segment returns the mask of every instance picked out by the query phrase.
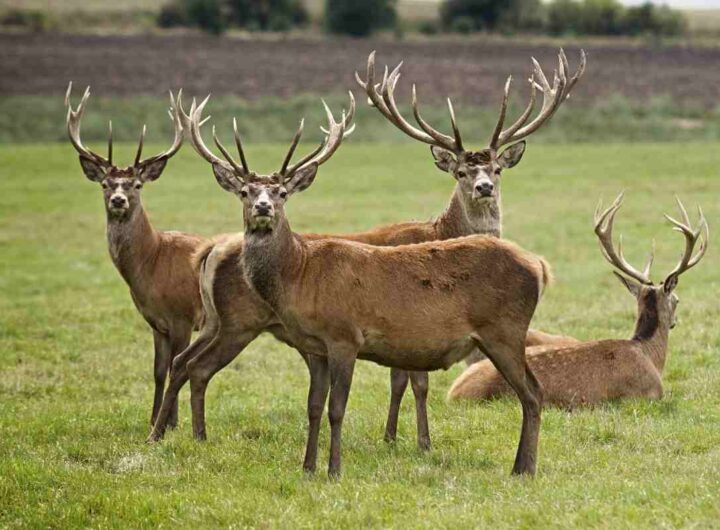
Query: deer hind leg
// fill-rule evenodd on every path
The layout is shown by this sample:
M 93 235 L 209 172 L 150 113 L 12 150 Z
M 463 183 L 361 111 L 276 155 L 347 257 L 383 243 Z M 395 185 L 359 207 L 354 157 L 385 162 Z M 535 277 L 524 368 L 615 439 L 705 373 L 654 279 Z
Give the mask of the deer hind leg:
M 390 377 L 391 396 L 385 432 L 384 439 L 387 442 L 394 442 L 396 438 L 397 427 L 400 407 L 409 379 L 409 372 L 395 368 L 391 368 Z
M 427 406 L 427 399 L 429 387 L 429 376 L 428 372 L 414 371 L 410 373 L 410 380 L 415 399 L 416 410 L 417 436 L 418 447 L 422 450 L 429 450 L 431 446 L 428 421 Z
M 308 427 L 308 436 L 303 468 L 306 472 L 313 473 L 316 467 L 319 433 L 323 414 L 329 390 L 330 383 L 328 362 L 326 358 L 307 354 L 302 354 L 303 358 L 306 362 L 310 375 L 310 384 L 307 403 Z
M 344 349 L 334 348 L 329 351 L 328 361 L 330 377 L 330 395 L 328 413 L 331 430 L 331 441 L 328 474 L 330 478 L 339 478 L 341 470 L 342 425 L 351 386 L 356 356 L 356 352 Z
M 542 388 L 526 362 L 524 348 L 524 334 L 519 340 L 511 340 L 503 338 L 496 339 L 491 336 L 492 330 L 477 341 L 479 346 L 486 355 L 516 393 L 522 405 L 523 417 L 521 434 L 512 474 L 525 474 L 534 475 L 536 470 L 537 452 L 541 419 L 542 399 Z
M 239 355 L 249 343 L 257 337 L 259 331 L 248 331 L 240 333 L 224 331 L 221 329 L 206 349 L 187 362 L 187 369 L 191 390 L 191 402 L 193 433 L 196 440 L 206 440 L 205 409 L 205 397 L 207 386 L 212 377 Z
M 188 380 L 187 369 L 187 362 L 201 353 L 210 343 L 215 335 L 215 328 L 203 328 L 199 336 L 183 352 L 176 356 L 172 363 L 170 370 L 170 379 L 159 411 L 151 432 L 146 442 L 154 442 L 163 438 L 171 417 L 173 411 L 177 409 L 177 398 L 180 390 Z

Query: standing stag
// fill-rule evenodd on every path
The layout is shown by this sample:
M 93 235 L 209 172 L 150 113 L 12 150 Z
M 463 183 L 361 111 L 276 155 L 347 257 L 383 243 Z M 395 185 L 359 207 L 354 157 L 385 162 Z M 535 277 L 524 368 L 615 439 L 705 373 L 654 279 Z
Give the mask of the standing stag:
M 420 129 L 409 123 L 400 113 L 394 95 L 399 78 L 402 61 L 390 74 L 386 68 L 381 82 L 376 85 L 374 52 L 369 56 L 365 81 L 356 72 L 356 80 L 365 91 L 371 104 L 389 121 L 408 136 L 429 145 L 437 167 L 453 176 L 458 183 L 449 206 L 441 216 L 433 222 L 420 224 L 428 233 L 412 242 L 447 239 L 474 234 L 486 234 L 502 237 L 500 178 L 503 169 L 514 167 L 521 159 L 526 147 L 525 139 L 548 121 L 567 98 L 586 69 L 586 56 L 582 49 L 580 66 L 574 75 L 568 78 L 570 68 L 565 53 L 561 48 L 558 57 L 558 68 L 554 73 L 551 86 L 538 62 L 533 58 L 533 73 L 528 80 L 531 92 L 529 103 L 519 118 L 509 128 L 504 129 L 512 77 L 507 78 L 498 120 L 487 147 L 479 151 L 465 150 L 451 101 L 447 100 L 452 128 L 452 136 L 441 133 L 429 125 L 420 115 L 416 86 L 412 85 L 412 111 Z M 410 372 L 395 368 L 391 370 L 391 398 L 384 438 L 389 441 L 395 440 L 400 406 L 409 379 L 415 396 L 418 438 L 420 448 L 429 448 L 430 442 L 426 405 L 429 382 L 427 372 Z M 545 344 L 570 344 L 578 341 L 570 337 L 552 335 L 531 329 L 526 339 L 526 346 Z M 543 93 L 542 108 L 535 118 L 529 122 L 535 106 L 537 88 Z M 467 359 L 477 360 L 479 356 L 476 352 Z
M 208 245 L 198 256 L 198 265 L 201 270 L 201 283 L 206 310 L 214 316 L 208 317 L 200 336 L 174 363 L 165 404 L 173 403 L 179 390 L 190 378 L 193 398 L 193 429 L 196 438 L 205 439 L 204 396 L 208 381 L 221 369 L 235 358 L 264 328 L 272 326 L 277 334 L 281 333 L 268 308 L 256 299 L 237 271 L 237 265 L 242 257 L 242 236 L 218 245 Z M 456 124 L 457 142 L 450 137 L 432 146 L 434 156 L 443 158 L 458 156 L 468 160 L 462 168 L 446 169 L 455 177 L 457 184 L 447 208 L 437 219 L 426 222 L 399 223 L 360 233 L 332 236 L 376 245 L 391 246 L 484 233 L 501 235 L 499 176 L 502 169 L 518 163 L 524 151 L 525 141 L 498 153 L 499 148 L 511 141 L 507 134 L 501 139 L 499 133 L 493 134 L 492 146 L 477 152 L 463 151 L 459 131 Z M 310 368 L 311 382 L 308 401 L 309 437 L 304 468 L 314 470 L 317 436 L 328 392 L 327 369 L 315 358 L 303 355 Z M 532 129 L 524 129 L 523 137 L 538 129 L 551 115 L 563 101 L 584 71 L 586 58 L 583 52 L 580 68 L 570 80 L 566 79 L 567 61 L 562 50 L 559 57 L 560 71 L 551 87 L 539 86 L 545 97 L 542 113 L 531 123 Z M 198 120 L 191 120 L 181 112 L 196 151 L 214 166 L 232 169 L 237 165 L 222 146 L 218 146 L 229 161 L 218 158 L 204 145 L 200 132 L 203 103 L 191 112 Z M 413 389 L 416 395 L 419 446 L 425 449 L 430 445 L 426 406 L 427 392 L 427 373 L 412 373 Z M 392 400 L 385 438 L 394 439 L 400 401 L 408 380 L 406 371 L 394 371 Z M 390 108 L 396 109 L 392 93 L 400 73 L 398 66 L 381 91 L 372 88 L 367 95 L 389 117 Z M 567 337 L 558 337 L 535 331 L 528 334 L 527 344 L 574 340 Z M 368 83 L 363 83 L 364 87 L 374 87 L 375 53 L 368 58 Z M 165 426 L 162 414 L 149 439 L 156 440 L 162 437 Z M 234 122 L 235 138 L 242 166 L 248 167 Z M 508 83 L 497 129 L 502 129 L 509 88 Z M 524 114 L 520 128 L 528 120 L 532 110 L 532 103 Z M 346 118 L 346 127 L 352 121 L 354 103 Z M 531 103 L 535 100 L 536 85 L 531 82 Z M 325 238 L 329 235 L 307 234 L 307 238 Z M 535 62 L 538 78 L 546 79 Z M 300 138 L 296 134 L 290 156 Z
M 225 165 L 212 164 L 220 186 L 238 196 L 242 202 L 245 233 L 241 267 L 252 290 L 265 301 L 282 323 L 284 336 L 301 350 L 326 359 L 330 380 L 329 418 L 331 427 L 329 476 L 338 476 L 341 469 L 341 431 L 356 358 L 360 358 L 388 366 L 421 371 L 445 369 L 479 348 L 491 359 L 517 392 L 523 408 L 522 430 L 513 473 L 535 473 L 543 392 L 525 361 L 525 339 L 533 313 L 550 275 L 547 262 L 509 242 L 485 235 L 394 247 L 375 246 L 339 239 L 311 239 L 292 232 L 283 206 L 291 195 L 309 188 L 315 178 L 319 165 L 331 151 L 325 147 L 316 158 L 306 159 L 286 170 L 262 176 L 236 164 L 228 171 Z M 338 145 L 345 132 L 345 121 L 331 122 L 328 135 L 330 145 Z
M 146 127 L 143 127 L 133 165 L 123 168 L 113 164 L 112 127 L 110 123 L 107 158 L 89 150 L 81 141 L 80 132 L 81 121 L 91 90 L 87 87 L 77 108 L 73 110 L 70 100 L 72 83 L 69 83 L 64 104 L 68 107 L 67 128 L 70 141 L 79 154 L 80 165 L 88 179 L 101 185 L 107 217 L 107 236 L 110 256 L 115 266 L 127 284 L 136 307 L 153 331 L 155 353 L 154 368 L 155 390 L 151 421 L 154 425 L 162 400 L 166 378 L 173 358 L 187 347 L 193 330 L 201 324 L 203 312 L 198 285 L 198 276 L 191 257 L 206 240 L 193 234 L 158 231 L 152 225 L 140 200 L 140 191 L 145 183 L 158 179 L 170 158 L 177 153 L 183 143 L 183 129 L 176 102 L 171 94 L 170 114 L 175 126 L 175 137 L 169 149 L 152 157 L 141 159 Z M 169 415 L 169 424 L 174 427 L 177 422 L 177 403 Z
M 536 353 L 528 355 L 528 363 L 537 376 L 542 385 L 546 402 L 565 407 L 589 405 L 612 399 L 636 397 L 655 399 L 663 397 L 662 376 L 666 359 L 669 330 L 675 326 L 678 298 L 674 292 L 680 275 L 698 263 L 705 253 L 709 239 L 708 224 L 699 208 L 700 219 L 697 230 L 692 228 L 689 217 L 682 203 L 677 200 L 683 221 L 678 221 L 666 215 L 676 230 L 683 234 L 686 244 L 684 253 L 679 263 L 661 284 L 655 286 L 649 278 L 652 255 L 643 271 L 637 270 L 624 259 L 621 246 L 615 251 L 612 240 L 613 222 L 622 202 L 621 194 L 612 205 L 602 213 L 596 212 L 595 232 L 599 238 L 603 255 L 620 273 L 613 271 L 618 278 L 637 299 L 638 309 L 634 334 L 630 340 L 605 340 L 588 342 L 561 348 L 539 347 Z M 453 384 L 448 394 L 448 399 L 488 399 L 511 391 L 491 364 L 484 360 L 468 368 Z M 699 251 L 693 254 L 697 241 L 701 239 Z

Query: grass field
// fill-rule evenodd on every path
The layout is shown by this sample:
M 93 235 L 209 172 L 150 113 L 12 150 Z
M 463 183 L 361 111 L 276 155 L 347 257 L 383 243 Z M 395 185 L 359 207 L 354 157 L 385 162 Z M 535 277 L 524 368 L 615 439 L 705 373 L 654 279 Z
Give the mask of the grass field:
M 663 400 L 651 403 L 631 401 L 573 413 L 552 409 L 544 411 L 538 476 L 533 480 L 509 477 L 520 426 L 520 407 L 509 398 L 481 406 L 445 404 L 444 393 L 461 368 L 431 375 L 430 418 L 434 447 L 428 455 L 415 450 L 412 399 L 404 403 L 398 444 L 389 447 L 382 440 L 388 390 L 388 371 L 365 362 L 358 363 L 345 423 L 344 476 L 338 484 L 327 481 L 324 470 L 309 479 L 300 472 L 305 430 L 306 369 L 297 354 L 263 336 L 212 383 L 208 395 L 209 442 L 200 445 L 191 439 L 186 391 L 182 392 L 181 425 L 160 445 L 146 446 L 152 382 L 151 337 L 107 255 L 100 189 L 81 175 L 76 156 L 68 145 L 0 146 L 0 293 L 0 528 L 93 527 L 360 527 L 629 528 L 712 527 L 720 517 L 720 331 L 718 327 L 719 251 L 713 243 L 703 263 L 680 279 L 679 324 L 671 336 Z M 662 220 L 662 212 L 672 212 L 675 192 L 689 205 L 702 204 L 712 230 L 720 226 L 718 144 L 531 145 L 522 163 L 504 176 L 505 235 L 549 258 L 559 279 L 543 300 L 534 325 L 542 329 L 587 338 L 630 336 L 634 318 L 633 300 L 615 280 L 601 257 L 589 224 L 599 195 L 610 201 L 621 188 L 629 192 L 618 220 L 630 261 L 640 262 L 654 237 L 657 241 L 656 279 L 674 265 L 683 242 Z M 321 172 L 314 187 L 291 202 L 289 215 L 296 230 L 349 231 L 402 219 L 425 218 L 441 210 L 452 188 L 450 178 L 434 170 L 425 147 L 413 145 L 385 146 L 349 143 Z M 239 202 L 216 185 L 207 166 L 186 147 L 169 165 L 162 179 L 144 189 L 145 205 L 158 227 L 211 234 L 241 227 Z M 252 146 L 248 149 L 251 163 L 262 170 L 277 166 L 285 146 Z M 321 462 L 327 458 L 327 424 L 322 425 Z M 131 157 L 132 145 L 123 145 L 116 156 Z

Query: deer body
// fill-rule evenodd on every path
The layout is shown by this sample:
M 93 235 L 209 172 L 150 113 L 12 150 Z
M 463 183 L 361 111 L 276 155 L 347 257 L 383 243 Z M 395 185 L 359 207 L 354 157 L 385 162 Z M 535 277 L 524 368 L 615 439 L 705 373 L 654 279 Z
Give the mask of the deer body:
M 528 362 L 542 385 L 546 402 L 563 407 L 585 406 L 622 398 L 637 398 L 660 399 L 663 394 L 662 377 L 666 360 L 669 331 L 676 325 L 675 313 L 678 299 L 674 292 L 680 274 L 696 264 L 706 251 L 709 235 L 706 222 L 700 211 L 700 225 L 696 231 L 692 229 L 685 209 L 678 200 L 683 222 L 667 217 L 686 238 L 686 251 L 680 263 L 657 287 L 649 279 L 650 260 L 644 271 L 637 271 L 624 260 L 621 251 L 615 252 L 612 245 L 612 223 L 622 200 L 622 194 L 609 209 L 596 218 L 596 232 L 601 241 L 603 253 L 609 261 L 625 275 L 615 274 L 637 300 L 637 317 L 634 334 L 630 340 L 605 340 L 586 342 L 564 347 L 540 346 L 528 349 Z M 448 393 L 448 399 L 465 399 L 484 400 L 508 393 L 510 389 L 501 376 L 486 360 L 470 367 L 456 379 Z M 691 255 L 704 229 L 704 239 L 696 256 Z
M 101 185 L 107 219 L 107 240 L 111 259 L 128 286 L 135 306 L 152 329 L 155 349 L 154 369 L 155 391 L 151 420 L 154 424 L 161 405 L 166 379 L 173 357 L 186 348 L 190 341 L 192 331 L 200 326 L 203 316 L 203 307 L 198 286 L 198 276 L 193 260 L 194 255 L 205 240 L 199 236 L 178 232 L 155 231 L 142 205 L 140 191 L 144 184 L 158 179 L 168 161 L 182 147 L 183 131 L 172 94 L 170 114 L 175 126 L 175 138 L 169 150 L 141 161 L 145 131 L 144 127 L 133 166 L 122 168 L 112 162 L 112 129 L 111 125 L 107 159 L 83 146 L 80 136 L 80 124 L 89 95 L 89 86 L 76 109 L 72 108 L 69 100 L 72 86 L 70 82 L 66 95 L 68 135 L 72 144 L 78 153 L 81 166 L 88 179 Z M 168 421 L 173 427 L 177 421 L 177 404 L 171 409 Z

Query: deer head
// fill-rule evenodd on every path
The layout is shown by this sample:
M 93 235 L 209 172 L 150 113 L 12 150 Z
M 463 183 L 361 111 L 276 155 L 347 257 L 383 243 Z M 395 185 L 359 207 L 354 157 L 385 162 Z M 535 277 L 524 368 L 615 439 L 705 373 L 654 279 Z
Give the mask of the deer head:
M 512 78 L 508 78 L 498 121 L 488 146 L 480 150 L 469 150 L 464 147 L 451 100 L 447 100 L 452 129 L 452 136 L 444 134 L 429 125 L 420 115 L 416 86 L 412 86 L 412 105 L 414 117 L 420 128 L 413 126 L 401 115 L 395 100 L 395 90 L 399 79 L 402 62 L 391 72 L 386 67 L 381 83 L 375 83 L 375 52 L 371 53 L 368 59 L 366 80 L 361 79 L 356 71 L 356 80 L 366 92 L 370 103 L 390 122 L 410 137 L 431 146 L 431 152 L 437 167 L 453 176 L 467 199 L 479 202 L 497 201 L 499 195 L 500 175 L 504 169 L 514 167 L 522 158 L 526 145 L 524 139 L 548 121 L 566 99 L 585 70 L 586 60 L 585 52 L 581 52 L 581 63 L 576 73 L 568 80 L 569 64 L 562 48 L 558 57 L 558 68 L 555 72 L 553 84 L 550 85 L 538 62 L 533 58 L 534 72 L 529 81 L 531 89 L 530 102 L 520 117 L 508 129 L 503 129 Z M 543 105 L 538 115 L 528 124 L 535 105 L 536 88 L 543 92 Z
M 601 212 L 601 204 L 596 209 L 594 230 L 599 240 L 603 255 L 610 264 L 617 269 L 614 273 L 623 284 L 638 300 L 640 320 L 650 312 L 655 312 L 661 326 L 671 329 L 676 325 L 675 311 L 679 300 L 674 292 L 680 275 L 697 264 L 706 252 L 709 239 L 709 230 L 707 222 L 700 207 L 698 207 L 699 219 L 697 228 L 693 229 L 687 212 L 679 198 L 676 198 L 682 221 L 677 220 L 665 214 L 665 218 L 673 225 L 673 229 L 683 234 L 685 241 L 685 250 L 678 264 L 659 285 L 653 284 L 649 275 L 654 255 L 652 251 L 642 272 L 629 264 L 623 255 L 621 235 L 616 252 L 612 240 L 613 224 L 617 213 L 622 204 L 623 194 L 622 192 L 609 208 Z M 700 247 L 696 253 L 694 249 L 700 240 Z
M 355 125 L 351 126 L 355 111 L 355 101 L 353 95 L 349 92 L 350 104 L 348 112 L 343 111 L 342 119 L 337 122 L 327 104 L 323 101 L 328 121 L 328 128 L 323 130 L 325 137 L 318 147 L 293 164 L 292 159 L 301 138 L 304 127 L 304 120 L 302 120 L 279 170 L 269 174 L 259 174 L 250 170 L 245 156 L 237 126 L 237 121 L 233 119 L 234 137 L 240 160 L 239 164 L 220 141 L 213 126 L 213 138 L 224 159 L 217 157 L 205 144 L 202 138 L 200 128 L 207 119 L 202 119 L 202 112 L 210 96 L 198 105 L 193 101 L 189 115 L 178 105 L 183 121 L 189 125 L 192 144 L 200 155 L 211 164 L 217 181 L 222 188 L 238 196 L 243 204 L 246 229 L 250 231 L 271 231 L 284 216 L 284 205 L 290 195 L 305 190 L 313 183 L 319 166 L 329 160 L 340 146 L 344 138 L 353 132 Z
M 135 159 L 132 165 L 127 167 L 119 167 L 113 163 L 112 122 L 109 123 L 108 151 L 107 158 L 88 149 L 83 143 L 80 137 L 80 124 L 90 93 L 90 86 L 87 87 L 76 109 L 73 109 L 70 100 L 73 82 L 69 82 L 64 104 L 68 107 L 67 128 L 70 141 L 79 154 L 80 165 L 88 179 L 102 186 L 106 211 L 111 218 L 120 219 L 128 217 L 140 203 L 140 190 L 144 183 L 156 180 L 161 174 L 170 158 L 177 153 L 183 143 L 183 130 L 175 98 L 170 92 L 171 105 L 169 113 L 175 127 L 175 137 L 169 149 L 149 158 L 141 159 L 146 127 L 143 126 Z

